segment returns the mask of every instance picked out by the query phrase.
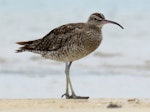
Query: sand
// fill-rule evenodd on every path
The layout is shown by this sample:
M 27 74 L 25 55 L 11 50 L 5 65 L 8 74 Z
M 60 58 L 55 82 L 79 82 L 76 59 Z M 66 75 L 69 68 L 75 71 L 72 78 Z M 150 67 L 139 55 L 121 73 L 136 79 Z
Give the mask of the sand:
M 98 99 L 80 100 L 75 100 L 57 99 L 0 99 L 0 112 L 150 112 L 150 99 Z

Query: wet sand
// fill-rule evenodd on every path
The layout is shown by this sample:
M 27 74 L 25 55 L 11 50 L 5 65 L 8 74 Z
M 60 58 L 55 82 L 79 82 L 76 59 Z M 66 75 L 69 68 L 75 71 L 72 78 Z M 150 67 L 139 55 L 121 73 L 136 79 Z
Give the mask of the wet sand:
M 0 112 L 150 112 L 150 99 L 98 99 L 80 100 L 75 100 L 57 99 L 0 99 Z

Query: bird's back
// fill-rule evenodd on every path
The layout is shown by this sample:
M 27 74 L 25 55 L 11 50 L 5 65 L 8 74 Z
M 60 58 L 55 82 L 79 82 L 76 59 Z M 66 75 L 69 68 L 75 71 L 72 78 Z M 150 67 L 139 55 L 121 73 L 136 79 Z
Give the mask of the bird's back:
M 96 49 L 99 45 L 102 39 L 101 30 L 97 27 L 96 26 L 85 23 L 74 23 L 70 24 L 67 24 L 54 29 L 41 39 L 31 41 L 23 42 L 18 42 L 18 44 L 23 45 L 17 52 L 29 51 L 32 52 L 41 54 L 43 57 L 48 58 L 54 60 L 60 61 L 67 62 L 73 61 L 81 58 L 87 55 Z

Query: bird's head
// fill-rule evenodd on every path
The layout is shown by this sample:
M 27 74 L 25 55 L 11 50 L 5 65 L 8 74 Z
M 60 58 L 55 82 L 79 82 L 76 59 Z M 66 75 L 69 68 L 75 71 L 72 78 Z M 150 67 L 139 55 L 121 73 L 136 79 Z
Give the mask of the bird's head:
M 123 29 L 124 29 L 123 26 L 122 27 L 119 23 L 105 19 L 104 15 L 101 13 L 95 13 L 91 14 L 87 22 L 87 23 L 95 25 L 99 27 L 100 28 L 102 28 L 104 24 L 110 23 L 115 24 L 119 26 Z

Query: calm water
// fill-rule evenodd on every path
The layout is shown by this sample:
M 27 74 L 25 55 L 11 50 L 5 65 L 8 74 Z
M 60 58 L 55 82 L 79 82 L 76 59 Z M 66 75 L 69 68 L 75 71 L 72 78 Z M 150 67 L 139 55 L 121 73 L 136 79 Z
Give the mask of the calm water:
M 37 39 L 43 36 L 56 27 L 71 22 L 86 22 L 89 15 L 94 12 L 102 12 L 106 18 L 117 22 L 123 25 L 125 29 L 123 30 L 114 25 L 105 25 L 103 29 L 103 41 L 100 47 L 93 53 L 81 60 L 74 62 L 71 71 L 71 77 L 76 90 L 78 94 L 89 95 L 93 97 L 150 97 L 150 30 L 149 32 L 150 24 L 150 13 L 149 0 L 125 0 L 127 1 L 119 0 L 107 0 L 103 1 L 95 0 L 94 2 L 90 0 L 78 0 L 74 1 L 66 0 L 61 1 L 55 0 L 28 0 L 24 1 L 16 0 L 0 0 L 0 72 L 0 98 L 8 98 L 49 97 L 59 97 L 65 91 L 65 85 L 64 64 L 57 62 L 43 59 L 38 55 L 30 53 L 17 54 L 13 52 L 19 47 L 14 43 L 17 41 Z

